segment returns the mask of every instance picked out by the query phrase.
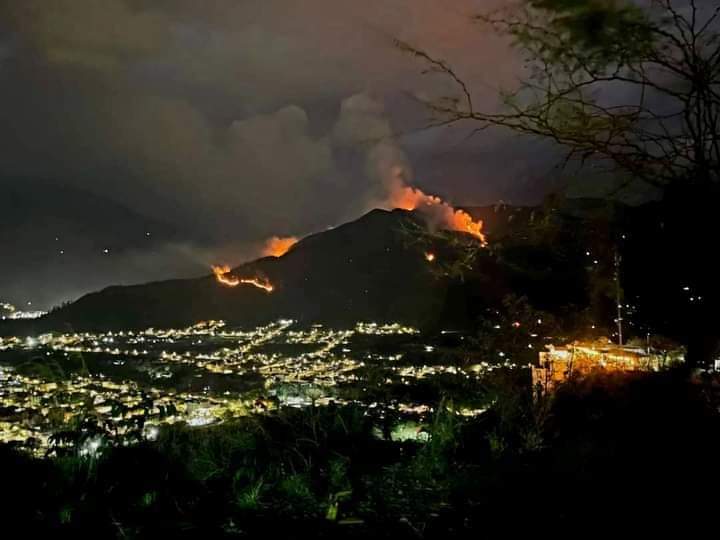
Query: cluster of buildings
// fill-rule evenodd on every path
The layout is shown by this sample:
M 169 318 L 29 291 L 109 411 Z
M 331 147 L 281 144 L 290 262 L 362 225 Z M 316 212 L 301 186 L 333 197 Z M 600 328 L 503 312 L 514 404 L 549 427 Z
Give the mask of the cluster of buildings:
M 613 343 L 606 339 L 595 341 L 577 342 L 564 346 L 549 346 L 547 351 L 540 352 L 538 365 L 532 367 L 532 377 L 533 387 L 544 392 L 552 392 L 559 385 L 577 376 L 587 375 L 596 372 L 612 373 L 616 372 L 659 371 L 684 362 L 684 351 L 680 349 L 668 350 L 656 350 L 649 347 L 629 346 L 621 346 Z
M 34 310 L 20 310 L 10 303 L 0 302 L 0 320 L 27 319 L 34 319 L 39 318 L 46 314 L 46 311 Z
M 73 376 L 63 379 L 50 380 L 38 377 L 23 375 L 5 366 L 0 366 L 0 443 L 14 443 L 32 448 L 40 453 L 46 451 L 52 434 L 89 420 L 99 425 L 118 427 L 132 425 L 132 418 L 142 417 L 145 434 L 150 437 L 156 432 L 156 426 L 162 423 L 186 422 L 192 425 L 203 425 L 212 423 L 224 418 L 245 414 L 254 405 L 245 401 L 225 397 L 140 387 L 131 381 L 117 382 L 101 375 L 85 376 Z
M 531 369 L 533 386 L 547 392 L 577 375 L 595 372 L 657 371 L 683 361 L 683 351 L 659 351 L 646 348 L 614 345 L 608 341 L 578 342 L 541 352 L 536 366 L 519 366 L 510 361 L 454 364 L 442 362 L 433 345 L 412 341 L 418 330 L 398 324 L 359 323 L 351 329 L 339 330 L 316 325 L 300 329 L 293 320 L 281 320 L 252 329 L 228 329 L 223 321 L 207 321 L 185 328 L 91 333 L 47 334 L 32 338 L 0 337 L 0 442 L 13 442 L 43 452 L 50 446 L 52 433 L 90 417 L 102 425 L 122 426 L 139 417 L 148 437 L 153 435 L 162 423 L 184 422 L 193 426 L 204 426 L 231 418 L 283 406 L 301 407 L 353 401 L 369 408 L 381 406 L 403 414 L 421 415 L 433 410 L 431 404 L 415 402 L 365 403 L 361 395 L 371 385 L 414 385 L 420 380 L 442 375 L 476 380 L 497 369 Z M 368 336 L 408 336 L 418 354 L 409 359 L 407 348 L 365 346 Z M 485 409 L 457 409 L 458 414 L 476 416 Z M 27 362 L 35 362 L 53 369 L 27 370 Z M 350 397 L 342 389 L 360 389 Z M 83 368 L 77 369 L 78 358 Z
M 32 338 L 0 337 L 0 442 L 26 443 L 40 451 L 46 450 L 52 433 L 61 427 L 75 424 L 83 418 L 92 417 L 102 424 L 118 425 L 135 416 L 142 416 L 144 425 L 151 428 L 163 423 L 184 422 L 194 426 L 208 425 L 229 418 L 282 406 L 303 407 L 312 404 L 359 402 L 358 392 L 350 398 L 339 389 L 352 387 L 362 389 L 368 385 L 368 369 L 381 370 L 380 384 L 412 385 L 419 379 L 445 374 L 475 379 L 498 366 L 491 364 L 476 364 L 465 368 L 427 361 L 440 356 L 428 353 L 433 347 L 417 343 L 420 362 L 407 361 L 405 351 L 362 346 L 352 339 L 358 336 L 364 344 L 367 336 L 418 336 L 416 329 L 398 324 L 358 323 L 354 328 L 339 330 L 316 325 L 302 329 L 289 319 L 247 330 L 227 328 L 223 321 L 209 321 L 179 329 L 148 329 L 143 331 L 93 332 L 42 335 Z M 426 410 L 426 403 L 394 403 L 386 405 L 402 413 Z M 24 358 L 59 369 L 29 373 L 22 364 Z

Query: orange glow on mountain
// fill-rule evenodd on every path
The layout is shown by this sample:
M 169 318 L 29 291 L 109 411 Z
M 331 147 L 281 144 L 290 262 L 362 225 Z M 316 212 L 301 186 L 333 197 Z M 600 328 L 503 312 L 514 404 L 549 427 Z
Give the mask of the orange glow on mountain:
M 227 265 L 213 265 L 212 270 L 218 283 L 230 287 L 235 287 L 241 284 L 251 285 L 264 290 L 269 293 L 273 292 L 274 286 L 265 278 L 256 277 L 248 278 L 239 278 L 230 274 L 231 268 Z
M 487 244 L 483 229 L 483 224 L 481 220 L 476 221 L 465 211 L 455 208 L 437 196 L 425 194 L 422 190 L 405 185 L 398 181 L 389 196 L 388 203 L 391 207 L 407 210 L 418 210 L 438 219 L 443 228 L 467 233 L 477 238 L 483 245 Z
M 294 237 L 281 237 L 275 236 L 267 240 L 263 248 L 262 255 L 267 256 L 280 257 L 289 251 L 292 246 L 293 246 L 298 242 L 298 238 Z
M 240 284 L 239 279 L 233 276 L 228 275 L 232 269 L 227 265 L 213 265 L 212 270 L 214 274 L 217 281 L 222 284 L 230 287 L 234 287 Z
M 427 195 L 419 189 L 407 186 L 403 186 L 393 192 L 390 196 L 390 203 L 393 207 L 411 211 L 423 206 L 431 206 L 440 205 L 444 203 L 439 197 Z
M 265 278 L 242 278 L 239 280 L 241 284 L 246 284 L 251 285 L 264 290 L 269 293 L 273 292 L 274 286 Z

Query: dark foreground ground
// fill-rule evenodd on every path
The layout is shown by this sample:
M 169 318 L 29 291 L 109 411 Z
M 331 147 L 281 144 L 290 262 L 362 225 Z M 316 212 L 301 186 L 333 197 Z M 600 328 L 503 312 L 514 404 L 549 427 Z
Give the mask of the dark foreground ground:
M 446 411 L 448 400 L 426 424 L 430 443 L 394 442 L 381 437 L 391 429 L 391 420 L 374 419 L 355 408 L 292 409 L 203 430 L 175 426 L 161 432 L 157 440 L 130 447 L 100 447 L 95 457 L 81 457 L 73 450 L 39 461 L 9 448 L 0 448 L 0 509 L 4 531 L 18 530 L 18 538 L 41 534 L 56 538 L 463 538 L 498 537 L 523 530 L 537 536 L 580 535 L 680 530 L 686 535 L 704 528 L 713 529 L 717 510 L 720 446 L 720 417 L 713 388 L 708 382 L 690 382 L 684 373 L 667 373 L 632 377 L 594 377 L 568 385 L 553 400 L 531 401 L 518 382 L 504 376 L 483 390 L 494 393 L 495 407 L 481 417 L 467 421 Z

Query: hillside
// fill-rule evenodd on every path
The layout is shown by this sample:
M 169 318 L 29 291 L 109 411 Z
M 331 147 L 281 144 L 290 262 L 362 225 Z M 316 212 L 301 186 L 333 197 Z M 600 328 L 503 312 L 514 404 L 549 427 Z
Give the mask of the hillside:
M 446 286 L 432 274 L 422 253 L 407 246 L 401 225 L 404 220 L 412 219 L 409 213 L 401 211 L 388 212 L 376 210 L 351 223 L 305 238 L 282 258 L 267 257 L 235 268 L 232 274 L 243 277 L 262 275 L 273 283 L 274 291 L 270 294 L 260 289 L 245 285 L 233 288 L 218 284 L 213 275 L 192 279 L 164 281 L 132 286 L 114 286 L 85 296 L 73 303 L 56 310 L 30 325 L 33 331 L 68 329 L 133 328 L 182 325 L 208 319 L 225 319 L 232 324 L 251 325 L 282 317 L 289 317 L 307 321 L 343 323 L 359 320 L 400 321 L 422 324 L 441 306 Z
M 262 277 L 274 285 L 271 293 L 249 285 L 230 287 L 219 284 L 212 275 L 191 279 L 163 281 L 131 286 L 115 286 L 84 296 L 77 301 L 53 311 L 40 320 L 1 325 L 1 333 L 36 333 L 54 330 L 130 329 L 152 327 L 176 327 L 210 319 L 225 319 L 230 325 L 250 326 L 281 318 L 291 318 L 304 322 L 344 326 L 360 321 L 399 322 L 424 327 L 472 325 L 487 307 L 496 306 L 507 293 L 527 295 L 542 308 L 554 310 L 570 303 L 582 303 L 585 283 L 583 267 L 555 246 L 538 243 L 536 239 L 518 244 L 509 232 L 524 230 L 532 216 L 531 210 L 489 207 L 474 209 L 474 213 L 487 219 L 490 238 L 497 229 L 497 243 L 481 251 L 472 268 L 457 276 L 443 265 L 458 255 L 458 248 L 441 239 L 420 240 L 407 230 L 422 221 L 414 212 L 373 210 L 356 221 L 304 238 L 282 257 L 266 257 L 232 269 L 232 275 L 241 278 Z M 424 256 L 428 248 L 438 253 L 437 261 L 428 262 Z M 466 236 L 452 232 L 449 238 Z

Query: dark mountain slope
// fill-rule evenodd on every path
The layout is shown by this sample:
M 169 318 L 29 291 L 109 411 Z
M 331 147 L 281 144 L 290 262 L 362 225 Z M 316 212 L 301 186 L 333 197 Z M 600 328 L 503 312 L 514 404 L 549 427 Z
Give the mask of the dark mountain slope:
M 426 328 L 442 326 L 472 327 L 484 312 L 499 305 L 506 294 L 525 295 L 541 309 L 557 312 L 569 305 L 582 306 L 586 303 L 586 274 L 576 228 L 542 224 L 531 209 L 489 207 L 475 210 L 478 216 L 486 218 L 490 247 L 480 250 L 474 262 L 460 273 L 453 271 L 452 260 L 463 258 L 467 237 L 459 232 L 424 237 L 422 218 L 413 212 L 375 210 L 353 222 L 304 238 L 281 258 L 265 257 L 231 270 L 232 277 L 268 279 L 275 289 L 270 293 L 245 283 L 233 288 L 218 283 L 213 276 L 107 288 L 58 309 L 39 320 L 0 325 L 0 334 L 33 334 L 54 330 L 136 329 L 150 327 L 176 327 L 210 319 L 223 319 L 233 326 L 249 326 L 287 317 L 306 323 L 323 323 L 334 326 L 347 326 L 359 321 L 398 322 Z M 435 262 L 428 262 L 424 254 L 429 250 L 437 255 Z
M 139 328 L 151 326 L 176 326 L 208 319 L 226 319 L 230 324 L 251 325 L 282 317 L 337 324 L 359 321 L 396 321 L 426 325 L 442 305 L 447 285 L 432 272 L 422 252 L 416 247 L 410 247 L 403 226 L 403 221 L 417 219 L 410 212 L 398 211 L 389 212 L 376 210 L 351 223 L 309 237 L 301 241 L 285 256 L 264 258 L 235 268 L 231 274 L 241 278 L 260 276 L 269 279 L 275 289 L 271 294 L 250 285 L 241 285 L 233 288 L 220 285 L 211 275 L 195 279 L 165 281 L 132 286 L 112 287 L 84 296 L 77 301 L 52 312 L 42 319 L 25 325 L 34 331 Z

